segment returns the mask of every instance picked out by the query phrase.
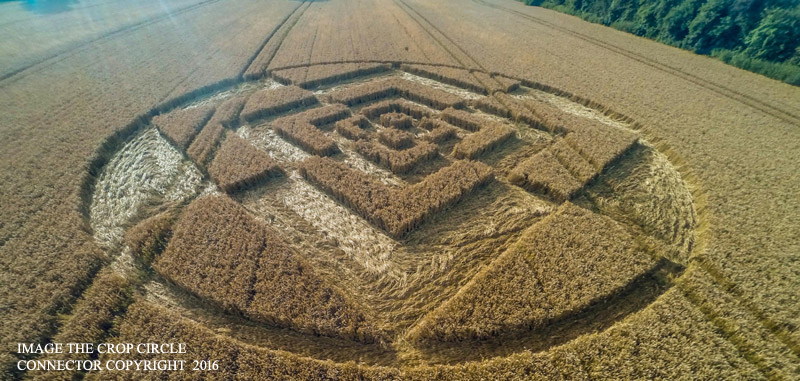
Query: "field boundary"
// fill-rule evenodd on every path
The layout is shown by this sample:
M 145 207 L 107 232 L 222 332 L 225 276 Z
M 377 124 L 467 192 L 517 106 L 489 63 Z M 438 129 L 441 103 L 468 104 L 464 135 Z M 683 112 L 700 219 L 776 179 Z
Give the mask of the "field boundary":
M 581 33 L 551 23 L 540 19 L 534 16 L 498 5 L 488 3 L 483 0 L 473 0 L 479 4 L 505 12 L 575 37 L 588 43 L 624 56 L 657 70 L 685 80 L 721 96 L 738 102 L 774 117 L 796 127 L 800 127 L 800 115 L 774 106 L 748 95 L 715 83 L 692 74 L 653 60 L 631 51 L 599 40 Z

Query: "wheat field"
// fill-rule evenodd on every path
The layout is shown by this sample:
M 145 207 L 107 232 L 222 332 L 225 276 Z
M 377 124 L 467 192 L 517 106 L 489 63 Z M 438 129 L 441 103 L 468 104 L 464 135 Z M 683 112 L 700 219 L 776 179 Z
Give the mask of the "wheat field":
M 400 0 L 203 0 L 129 4 L 114 0 L 65 3 L 44 12 L 17 2 L 0 3 L 0 28 L 12 37 L 0 44 L 0 177 L 0 343 L 0 379 L 410 379 L 796 379 L 800 373 L 800 167 L 800 89 L 699 56 L 549 10 L 509 0 L 438 1 Z M 181 360 L 216 360 L 220 366 L 214 371 L 43 371 L 18 369 L 18 360 L 60 361 L 64 355 L 15 353 L 16 342 L 187 343 Z M 134 353 L 80 358 L 101 360 L 160 360 L 163 355 Z

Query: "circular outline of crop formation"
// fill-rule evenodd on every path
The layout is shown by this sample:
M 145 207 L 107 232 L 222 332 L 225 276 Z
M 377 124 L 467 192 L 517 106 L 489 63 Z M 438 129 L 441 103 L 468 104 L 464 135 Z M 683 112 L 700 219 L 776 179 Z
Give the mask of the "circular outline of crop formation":
M 268 77 L 236 84 L 172 104 L 157 115 L 131 127 L 92 180 L 89 219 L 96 241 L 111 255 L 113 270 L 140 280 L 141 302 L 165 307 L 213 331 L 248 344 L 342 362 L 356 359 L 370 365 L 448 364 L 512 354 L 523 350 L 542 350 L 609 327 L 627 315 L 648 307 L 682 272 L 691 254 L 697 218 L 690 193 L 673 164 L 641 136 L 633 123 L 607 110 L 602 112 L 546 87 L 498 74 L 436 66 L 350 63 L 303 66 L 273 71 Z

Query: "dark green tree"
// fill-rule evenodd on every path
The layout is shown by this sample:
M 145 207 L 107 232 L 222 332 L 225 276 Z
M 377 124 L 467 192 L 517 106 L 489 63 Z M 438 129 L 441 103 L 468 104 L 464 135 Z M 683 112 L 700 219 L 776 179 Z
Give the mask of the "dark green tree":
M 800 41 L 800 12 L 797 8 L 790 10 L 777 8 L 773 8 L 766 11 L 766 14 L 757 27 L 750 32 L 745 39 L 745 53 L 752 57 L 770 61 L 784 61 L 796 54 Z

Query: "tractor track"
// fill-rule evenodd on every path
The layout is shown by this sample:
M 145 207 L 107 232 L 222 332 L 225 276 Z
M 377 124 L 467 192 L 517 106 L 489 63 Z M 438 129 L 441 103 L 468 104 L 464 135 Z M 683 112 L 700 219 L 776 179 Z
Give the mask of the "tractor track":
M 169 18 L 221 1 L 222 0 L 207 0 L 202 2 L 188 6 L 184 8 L 136 23 L 127 25 L 97 37 L 91 38 L 78 43 L 72 47 L 43 58 L 35 62 L 27 64 L 8 73 L 0 75 L 0 88 L 5 87 L 17 81 L 25 78 L 49 66 L 57 63 L 76 54 L 83 49 L 96 42 L 124 35 L 149 25 L 154 24 Z
M 488 3 L 483 0 L 472 0 L 477 3 L 527 20 L 572 36 L 598 47 L 624 56 L 654 69 L 684 80 L 701 87 L 725 98 L 733 100 L 769 115 L 796 127 L 800 127 L 800 115 L 766 103 L 756 98 L 721 85 L 715 83 L 646 57 L 621 47 L 611 44 L 581 33 L 551 23 L 525 13 L 497 5 Z

